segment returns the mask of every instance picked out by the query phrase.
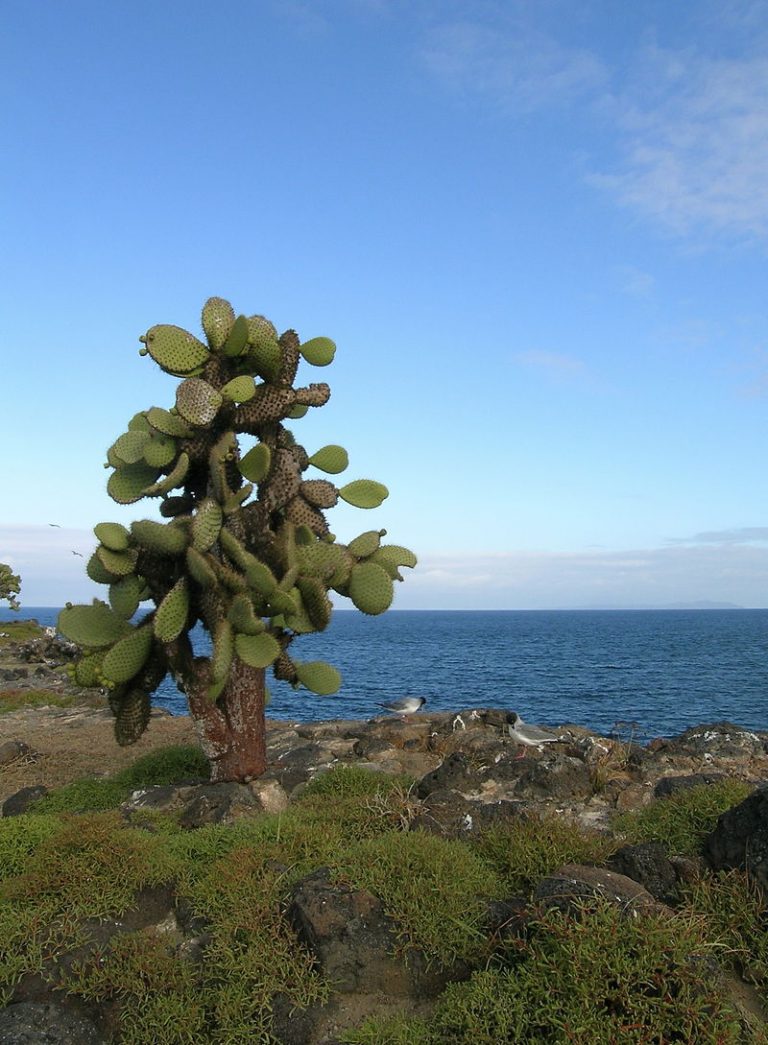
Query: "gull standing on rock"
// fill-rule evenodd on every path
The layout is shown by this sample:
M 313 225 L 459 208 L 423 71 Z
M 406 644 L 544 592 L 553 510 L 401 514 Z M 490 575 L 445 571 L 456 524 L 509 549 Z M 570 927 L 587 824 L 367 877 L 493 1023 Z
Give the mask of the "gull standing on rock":
M 521 752 L 515 757 L 519 759 L 525 756 L 525 747 L 538 747 L 543 744 L 560 741 L 560 737 L 549 731 L 533 725 L 526 724 L 516 712 L 508 714 L 507 723 L 507 728 L 510 735 L 522 748 Z
M 389 702 L 377 702 L 378 706 L 382 707 L 388 711 L 398 715 L 404 719 L 409 715 L 419 711 L 426 702 L 426 698 L 420 697 L 407 697 L 401 699 Z

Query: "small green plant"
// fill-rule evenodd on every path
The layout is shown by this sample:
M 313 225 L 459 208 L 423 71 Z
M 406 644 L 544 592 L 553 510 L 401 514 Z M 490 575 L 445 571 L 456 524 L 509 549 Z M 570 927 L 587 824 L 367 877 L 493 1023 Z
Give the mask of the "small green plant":
M 632 842 L 656 841 L 664 844 L 670 853 L 682 855 L 698 855 L 705 836 L 715 828 L 719 816 L 728 809 L 742 801 L 754 790 L 753 786 L 742 781 L 727 779 L 722 781 L 678 791 L 665 798 L 656 799 L 647 806 L 638 810 L 621 814 L 614 821 L 614 829 Z
M 86 703 L 93 703 L 93 701 L 84 701 L 78 697 L 46 689 L 28 689 L 14 688 L 0 691 L 0 715 L 13 712 L 26 707 L 41 707 L 50 706 L 67 707 L 80 706 Z M 103 699 L 98 699 L 98 704 L 103 704 Z
M 540 819 L 519 819 L 503 822 L 487 829 L 472 843 L 482 857 L 491 865 L 510 895 L 527 895 L 538 880 L 567 863 L 601 864 L 616 847 L 616 843 L 600 833 L 586 831 L 566 820 L 550 816 Z

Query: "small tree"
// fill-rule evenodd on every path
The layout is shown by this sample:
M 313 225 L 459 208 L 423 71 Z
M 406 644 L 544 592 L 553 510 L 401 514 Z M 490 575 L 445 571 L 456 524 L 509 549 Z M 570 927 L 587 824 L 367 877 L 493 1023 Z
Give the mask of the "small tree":
M 332 363 L 334 342 L 321 336 L 301 344 L 294 330 L 280 335 L 264 316 L 236 317 L 230 303 L 215 297 L 206 301 L 201 318 L 208 346 L 180 327 L 156 324 L 141 339 L 146 353 L 167 373 L 181 379 L 171 410 L 154 407 L 136 414 L 107 453 L 108 493 L 120 505 L 160 497 L 159 512 L 166 522 L 143 519 L 126 527 L 111 521 L 94 527 L 99 544 L 86 566 L 89 578 L 109 588 L 109 602 L 67 606 L 59 615 L 58 630 L 84 650 L 72 673 L 81 686 L 108 686 L 118 744 L 133 744 L 148 726 L 151 695 L 169 671 L 186 698 L 215 781 L 251 779 L 265 771 L 265 669 L 271 667 L 275 677 L 319 694 L 334 694 L 342 683 L 338 671 L 326 663 L 295 660 L 288 651 L 297 635 L 326 629 L 332 612 L 329 590 L 348 597 L 365 614 L 380 614 L 390 606 L 401 566 L 414 567 L 417 558 L 406 548 L 380 543 L 385 530 L 366 531 L 344 546 L 330 532 L 323 512 L 340 499 L 361 508 L 376 508 L 389 493 L 381 483 L 360 478 L 338 488 L 328 479 L 302 477 L 310 466 L 332 475 L 344 471 L 349 460 L 342 446 L 327 445 L 310 455 L 283 424 L 327 403 L 331 391 L 325 382 L 294 387 L 300 359 L 318 367 Z M 189 634 L 199 622 L 211 636 L 211 656 L 196 656 Z M 136 624 L 131 622 L 142 602 L 155 604 Z
M 4 563 L 0 563 L 0 601 L 4 601 L 8 603 L 10 608 L 15 611 L 19 611 L 20 605 L 15 596 L 19 594 L 20 590 L 20 577 L 12 572 L 10 566 Z

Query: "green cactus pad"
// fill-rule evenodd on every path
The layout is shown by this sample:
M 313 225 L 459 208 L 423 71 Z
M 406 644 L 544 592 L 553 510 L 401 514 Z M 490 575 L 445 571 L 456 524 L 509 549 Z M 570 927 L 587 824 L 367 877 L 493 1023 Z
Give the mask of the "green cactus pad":
M 189 332 L 176 325 L 154 325 L 145 336 L 145 343 L 149 353 L 163 370 L 176 376 L 188 374 L 202 366 L 211 358 L 208 348 Z
M 154 618 L 154 634 L 160 642 L 171 642 L 179 636 L 185 627 L 189 611 L 189 593 L 186 580 L 183 576 L 171 589 L 159 605 Z
M 215 684 L 226 680 L 232 664 L 234 648 L 234 636 L 232 626 L 228 620 L 221 620 L 215 627 L 213 637 L 213 648 L 211 660 L 211 673 Z
M 338 501 L 338 491 L 334 484 L 327 480 L 317 479 L 302 481 L 300 489 L 301 496 L 312 506 L 323 509 L 334 507 Z
M 235 322 L 235 313 L 230 303 L 223 298 L 214 296 L 208 299 L 202 309 L 202 326 L 211 349 L 218 352 L 224 344 Z
M 128 431 L 117 439 L 108 452 L 113 454 L 124 464 L 135 464 L 143 459 L 145 446 L 150 437 L 148 431 Z
M 122 524 L 111 522 L 104 522 L 96 525 L 93 531 L 98 540 L 107 548 L 117 552 L 126 550 L 129 546 L 130 533 Z
M 141 411 L 134 415 L 129 422 L 127 427 L 128 431 L 149 432 L 149 424 L 147 416 L 147 412 Z
M 199 551 L 207 551 L 217 540 L 222 527 L 223 515 L 221 507 L 214 498 L 205 498 L 200 504 L 192 522 L 191 533 L 193 546 Z
M 87 576 L 96 583 L 109 585 L 115 582 L 118 578 L 106 569 L 95 551 L 87 561 L 86 570 Z
M 225 516 L 231 515 L 238 510 L 253 492 L 254 487 L 252 483 L 248 483 L 243 485 L 240 489 L 229 494 L 226 498 L 222 506 L 223 510 Z
M 283 360 L 283 355 L 274 326 L 262 316 L 252 316 L 249 320 L 249 345 L 248 358 L 255 372 L 268 381 L 273 381 L 279 374 Z
M 57 630 L 75 644 L 90 649 L 101 649 L 112 645 L 132 630 L 131 625 L 115 613 L 105 603 L 97 601 L 90 605 L 78 605 L 68 606 L 61 610 L 57 622 Z
M 305 611 L 315 630 L 320 631 L 325 630 L 330 622 L 333 607 L 328 597 L 326 587 L 318 577 L 300 577 L 297 582 L 297 587 L 300 592 Z
M 131 525 L 131 532 L 135 541 L 142 547 L 150 551 L 165 555 L 178 556 L 183 554 L 189 542 L 184 527 L 179 524 L 168 523 L 166 524 L 147 519 L 134 521 Z
M 115 684 L 126 683 L 140 671 L 146 662 L 152 649 L 153 639 L 153 633 L 151 625 L 146 625 L 133 631 L 115 644 L 104 657 L 102 668 L 102 674 L 106 679 Z
M 369 509 L 378 507 L 388 495 L 388 488 L 375 480 L 361 479 L 350 482 L 339 490 L 339 496 L 348 503 L 360 508 Z
M 107 492 L 118 504 L 130 504 L 137 501 L 149 491 L 157 478 L 159 470 L 144 463 L 140 463 L 117 468 L 110 477 L 107 484 Z
M 347 452 L 343 447 L 334 444 L 330 444 L 321 448 L 312 455 L 308 462 L 320 470 L 330 474 L 337 474 L 345 470 L 348 466 L 349 461 Z
M 184 438 L 188 438 L 193 435 L 193 431 L 185 421 L 178 415 L 158 407 L 152 407 L 147 414 L 147 418 L 152 427 L 157 431 L 169 436 Z
M 290 616 L 296 614 L 299 610 L 297 602 L 291 594 L 278 588 L 277 588 L 270 594 L 265 596 L 268 605 L 270 610 L 270 616 L 274 617 L 280 615 Z
M 349 580 L 349 596 L 354 604 L 361 612 L 371 615 L 377 615 L 386 611 L 392 603 L 393 597 L 393 582 L 388 573 L 380 566 L 371 562 L 364 562 L 356 565 L 352 568 Z
M 247 317 L 240 315 L 235 321 L 221 350 L 223 355 L 230 357 L 235 357 L 241 355 L 247 347 L 249 336 L 249 325 Z
M 84 656 L 74 664 L 73 679 L 77 685 L 86 688 L 100 686 L 101 673 L 101 669 L 104 657 L 104 651 Z
M 307 414 L 309 407 L 304 404 L 296 404 L 291 408 L 287 414 L 287 418 L 292 419 L 299 419 L 303 417 Z
M 235 638 L 235 649 L 238 657 L 245 663 L 254 668 L 266 668 L 275 661 L 282 651 L 280 644 L 271 634 L 265 632 L 258 635 L 237 634 Z
M 333 360 L 336 349 L 335 343 L 330 339 L 326 337 L 316 337 L 300 345 L 299 351 L 304 359 L 311 364 L 317 366 L 328 366 Z
M 349 552 L 357 558 L 366 558 L 374 553 L 380 547 L 380 538 L 386 534 L 386 530 L 372 530 L 361 534 L 350 542 L 347 547 Z
M 221 393 L 224 398 L 237 403 L 241 403 L 249 401 L 255 394 L 255 386 L 253 378 L 248 375 L 240 375 L 227 382 L 221 389 Z
M 334 576 L 346 563 L 344 552 L 341 546 L 315 540 L 312 545 L 297 547 L 297 553 L 301 573 L 306 576 L 314 576 L 326 580 Z M 346 572 L 348 573 L 352 563 L 350 562 Z
M 97 556 L 106 570 L 117 577 L 123 577 L 134 573 L 137 559 L 137 551 L 133 549 L 117 552 L 102 545 L 96 549 Z
M 150 695 L 143 690 L 136 688 L 130 690 L 117 704 L 114 730 L 117 743 L 121 746 L 129 746 L 138 741 L 145 731 L 149 722 L 151 710 Z
M 185 380 L 178 387 L 176 393 L 176 407 L 183 419 L 194 425 L 201 427 L 207 427 L 212 423 L 223 401 L 220 393 L 207 382 L 200 378 L 193 377 Z
M 144 496 L 153 496 L 168 493 L 169 491 L 182 485 L 187 475 L 190 465 L 190 459 L 186 451 L 182 451 L 179 456 L 171 472 L 160 480 L 152 483 L 145 488 L 143 492 Z M 157 471 L 153 469 L 153 474 L 156 479 Z
M 259 483 L 265 478 L 270 469 L 272 456 L 270 448 L 266 443 L 259 443 L 246 453 L 238 463 L 239 470 L 244 477 L 252 482 Z
M 253 561 L 249 561 L 245 569 L 246 580 L 249 588 L 268 599 L 277 588 L 277 580 L 269 566 L 253 557 Z
M 176 457 L 178 450 L 176 438 L 158 433 L 150 437 L 144 447 L 144 459 L 148 465 L 162 469 L 169 465 Z
M 194 547 L 187 548 L 186 557 L 187 566 L 191 575 L 198 584 L 205 589 L 210 588 L 215 588 L 218 583 L 217 575 L 208 557 L 195 549 Z
M 265 625 L 262 619 L 256 615 L 252 601 L 247 593 L 237 593 L 233 598 L 228 611 L 228 619 L 237 632 L 249 635 L 261 634 L 265 629 Z
M 140 604 L 143 586 L 142 581 L 135 575 L 130 575 L 110 585 L 109 594 L 110 605 L 115 613 L 123 619 L 128 620 L 135 614 Z
M 383 545 L 370 556 L 369 560 L 381 566 L 389 574 L 392 579 L 402 580 L 399 570 L 400 565 L 412 568 L 417 565 L 417 556 L 408 549 L 401 546 L 391 545 Z
M 342 683 L 342 677 L 336 668 L 322 661 L 315 661 L 311 662 L 295 662 L 295 671 L 299 682 L 309 690 L 319 695 L 331 695 L 338 691 Z

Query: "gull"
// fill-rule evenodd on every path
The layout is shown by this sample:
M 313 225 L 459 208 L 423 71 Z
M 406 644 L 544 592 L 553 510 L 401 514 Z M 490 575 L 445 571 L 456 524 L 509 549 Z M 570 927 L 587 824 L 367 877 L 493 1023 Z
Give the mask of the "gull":
M 386 710 L 396 714 L 405 719 L 408 715 L 419 711 L 426 702 L 426 698 L 420 697 L 406 697 L 401 699 L 389 702 L 377 702 L 378 706 L 382 707 Z
M 526 724 L 516 712 L 512 712 L 508 716 L 507 728 L 510 735 L 522 748 L 521 752 L 515 757 L 519 759 L 525 756 L 525 747 L 538 747 L 546 743 L 559 741 L 560 737 L 549 731 L 533 725 Z

